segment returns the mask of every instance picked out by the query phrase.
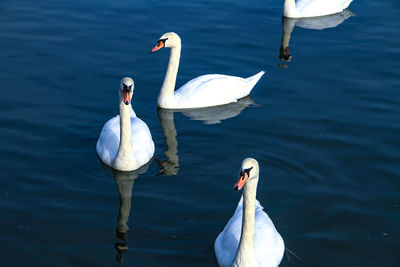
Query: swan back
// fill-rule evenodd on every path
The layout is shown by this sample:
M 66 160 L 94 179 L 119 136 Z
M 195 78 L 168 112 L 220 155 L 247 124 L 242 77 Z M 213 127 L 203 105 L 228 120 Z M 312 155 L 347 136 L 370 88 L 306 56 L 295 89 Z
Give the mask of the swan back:
M 235 102 L 239 99 L 249 95 L 255 85 L 265 72 L 262 71 L 248 78 L 243 78 L 235 76 L 216 74 L 203 75 L 191 80 L 178 89 L 175 93 L 174 101 L 175 101 L 176 108 L 186 108 L 215 106 Z

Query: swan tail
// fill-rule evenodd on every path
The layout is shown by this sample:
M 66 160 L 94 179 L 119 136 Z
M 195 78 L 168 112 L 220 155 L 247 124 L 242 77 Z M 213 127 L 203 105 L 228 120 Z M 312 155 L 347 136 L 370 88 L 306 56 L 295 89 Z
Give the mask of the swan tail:
M 247 78 L 246 79 L 250 84 L 252 89 L 255 85 L 265 73 L 265 71 L 260 71 L 260 72 L 254 75 Z

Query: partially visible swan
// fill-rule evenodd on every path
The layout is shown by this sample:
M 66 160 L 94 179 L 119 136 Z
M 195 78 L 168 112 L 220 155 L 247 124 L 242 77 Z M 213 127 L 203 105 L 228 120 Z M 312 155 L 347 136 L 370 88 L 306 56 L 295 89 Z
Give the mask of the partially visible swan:
M 347 8 L 353 0 L 298 0 L 296 3 L 295 0 L 285 0 L 283 10 L 283 16 L 291 18 L 299 18 L 310 17 L 323 16 L 332 14 L 340 12 Z
M 239 190 L 244 187 L 242 196 L 234 214 L 216 240 L 214 246 L 215 252 L 218 262 L 221 267 L 228 267 L 232 266 L 237 267 L 278 266 L 282 259 L 285 250 L 283 240 L 269 217 L 263 210 L 263 208 L 256 199 L 256 193 L 259 176 L 259 166 L 257 161 L 252 158 L 247 158 L 242 161 L 239 180 L 234 186 L 235 190 Z
M 302 18 L 292 18 L 282 17 L 282 37 L 281 42 L 280 53 L 279 58 L 284 61 L 289 62 L 292 58 L 289 51 L 289 44 L 292 32 L 295 26 L 300 27 L 305 29 L 320 30 L 336 27 L 342 23 L 351 16 L 356 16 L 353 12 L 346 8 L 344 11 L 332 15 L 316 17 Z
M 195 108 L 221 105 L 233 102 L 250 94 L 252 89 L 264 73 L 264 70 L 257 74 L 247 78 L 240 78 L 242 77 L 214 74 L 203 75 L 189 81 L 180 88 L 174 92 L 177 74 L 179 65 L 181 50 L 181 39 L 175 32 L 169 32 L 161 36 L 156 45 L 151 51 L 151 53 L 166 47 L 171 48 L 169 63 L 165 77 L 158 99 L 158 106 L 162 108 L 171 109 L 176 109 Z
M 149 128 L 142 120 L 137 117 L 131 106 L 131 100 L 134 88 L 134 81 L 130 78 L 124 78 L 121 80 L 119 93 L 120 99 L 120 115 L 113 118 L 106 122 L 102 130 L 96 146 L 96 150 L 99 157 L 105 164 L 115 169 L 125 171 L 129 171 L 137 169 L 150 161 L 154 153 L 155 148 Z

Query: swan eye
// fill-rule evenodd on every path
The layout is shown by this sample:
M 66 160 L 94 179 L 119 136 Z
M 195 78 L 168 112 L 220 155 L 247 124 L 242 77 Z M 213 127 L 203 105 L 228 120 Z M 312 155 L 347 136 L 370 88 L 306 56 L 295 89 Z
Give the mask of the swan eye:
M 164 47 L 165 45 L 165 43 L 168 38 L 163 38 L 165 39 L 160 39 L 158 42 L 157 46 L 161 46 L 160 45 L 161 42 Z
M 132 89 L 132 85 L 125 85 L 124 83 L 123 87 L 125 88 L 122 88 L 126 91 L 131 91 Z
M 241 176 L 243 181 L 244 179 L 245 175 L 244 177 L 245 172 L 248 176 L 249 178 L 250 176 L 250 172 L 253 167 L 251 167 L 240 171 L 240 178 Z

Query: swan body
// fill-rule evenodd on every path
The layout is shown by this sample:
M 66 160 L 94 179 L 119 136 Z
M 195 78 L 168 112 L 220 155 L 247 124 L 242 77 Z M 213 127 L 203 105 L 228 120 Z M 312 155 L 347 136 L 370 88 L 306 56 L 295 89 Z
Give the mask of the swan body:
M 133 89 L 133 80 L 129 78 L 125 78 L 121 80 L 120 101 L 120 114 L 106 122 L 102 130 L 96 146 L 96 150 L 99 157 L 105 164 L 117 170 L 126 171 L 136 170 L 151 160 L 154 153 L 155 148 L 149 128 L 142 120 L 137 117 L 131 106 L 131 100 Z M 127 90 L 128 87 L 132 89 Z
M 256 192 L 259 168 L 256 160 L 251 158 L 246 158 L 242 163 L 241 174 L 238 182 L 235 186 L 235 190 L 240 190 L 244 186 L 244 191 L 234 214 L 216 240 L 214 246 L 216 256 L 218 263 L 221 267 L 228 267 L 232 266 L 239 267 L 245 267 L 278 266 L 282 259 L 285 250 L 283 240 L 268 215 L 264 212 L 263 208 L 256 199 Z
M 310 17 L 323 16 L 337 13 L 341 12 L 349 6 L 352 0 L 298 0 L 297 2 L 294 0 L 285 0 L 283 10 L 283 16 L 291 18 L 301 18 Z
M 158 99 L 158 106 L 162 108 L 171 109 L 181 109 L 207 107 L 221 105 L 235 102 L 239 99 L 249 95 L 255 85 L 265 72 L 262 71 L 248 78 L 243 78 L 235 76 L 216 74 L 203 75 L 191 80 L 174 92 L 179 65 L 181 49 L 181 39 L 176 33 L 170 32 L 161 36 L 155 47 L 150 52 L 154 52 L 164 47 L 171 48 L 169 63 L 165 77 Z

